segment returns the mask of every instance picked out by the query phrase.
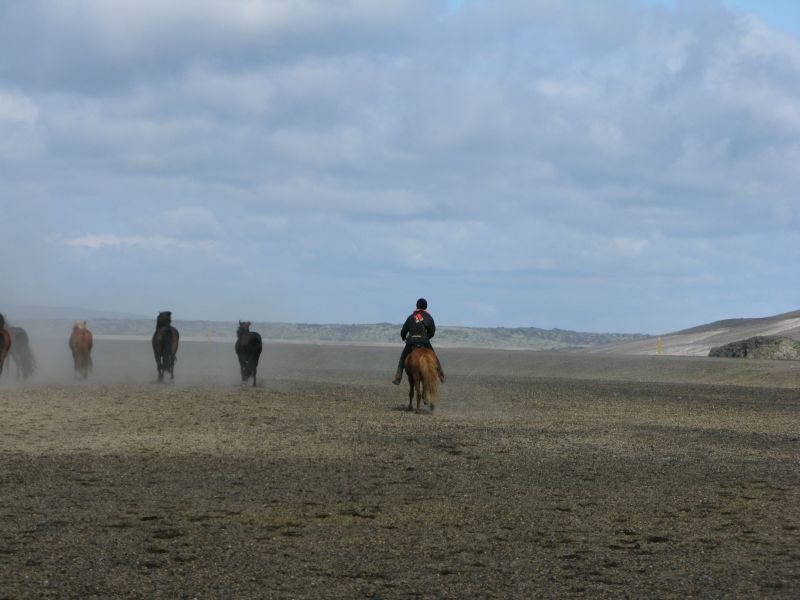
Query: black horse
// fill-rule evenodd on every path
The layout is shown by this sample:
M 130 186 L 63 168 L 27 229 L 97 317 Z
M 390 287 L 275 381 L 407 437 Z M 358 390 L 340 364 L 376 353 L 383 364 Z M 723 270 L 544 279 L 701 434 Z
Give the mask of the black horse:
M 239 326 L 237 332 L 237 340 L 235 345 L 235 349 L 240 365 L 242 382 L 246 382 L 252 375 L 253 381 L 253 386 L 256 387 L 256 374 L 260 356 L 262 352 L 262 339 L 259 333 L 255 332 L 250 332 L 251 323 L 239 321 Z
M 156 330 L 152 338 L 152 345 L 158 372 L 158 382 L 163 381 L 165 372 L 169 372 L 171 379 L 174 379 L 174 368 L 179 341 L 179 332 L 171 324 L 171 312 L 170 311 L 160 312 L 157 318 Z
M 25 380 L 33 374 L 36 364 L 33 354 L 30 347 L 28 334 L 23 328 L 6 325 L 6 329 L 10 335 L 11 343 L 10 354 L 15 363 L 17 379 L 21 378 Z

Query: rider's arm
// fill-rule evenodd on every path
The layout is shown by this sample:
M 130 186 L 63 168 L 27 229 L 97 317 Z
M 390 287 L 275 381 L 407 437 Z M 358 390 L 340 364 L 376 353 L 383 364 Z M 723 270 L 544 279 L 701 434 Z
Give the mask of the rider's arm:
M 434 320 L 430 315 L 428 315 L 429 321 L 428 325 L 427 323 L 428 337 L 429 339 L 434 337 L 436 330 L 436 328 Z

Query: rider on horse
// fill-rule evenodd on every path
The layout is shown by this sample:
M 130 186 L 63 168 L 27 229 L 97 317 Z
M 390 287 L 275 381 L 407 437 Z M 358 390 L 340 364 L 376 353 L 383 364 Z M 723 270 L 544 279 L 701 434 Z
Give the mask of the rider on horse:
M 393 384 L 397 385 L 401 383 L 405 359 L 414 347 L 423 347 L 433 350 L 429 339 L 434 337 L 436 329 L 434 320 L 427 310 L 427 302 L 423 297 L 416 301 L 416 309 L 406 320 L 401 330 L 401 337 L 406 343 L 400 358 Z M 440 380 L 445 383 L 446 378 L 437 355 L 437 367 Z

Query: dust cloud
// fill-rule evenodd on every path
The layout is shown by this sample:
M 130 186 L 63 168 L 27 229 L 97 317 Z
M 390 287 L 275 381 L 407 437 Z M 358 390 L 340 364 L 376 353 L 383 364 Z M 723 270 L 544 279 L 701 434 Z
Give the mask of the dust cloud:
M 506 399 L 491 392 L 497 380 L 511 378 L 540 378 L 678 383 L 727 384 L 793 388 L 800 382 L 800 365 L 792 361 L 743 361 L 692 357 L 600 355 L 578 352 L 544 352 L 443 347 L 436 348 L 449 380 L 440 390 L 445 405 L 449 396 L 457 395 L 459 385 L 485 387 L 486 394 L 482 400 L 493 405 L 492 411 L 501 410 Z M 86 382 L 75 379 L 68 341 L 71 328 L 65 323 L 55 328 L 51 322 L 16 322 L 27 329 L 37 369 L 28 381 L 18 381 L 13 360 L 8 357 L 0 385 L 38 385 L 80 383 L 99 384 L 156 382 L 157 372 L 149 338 L 132 338 L 96 336 L 92 353 L 94 368 Z M 337 384 L 389 385 L 402 347 L 372 346 L 280 342 L 266 340 L 259 366 L 259 386 L 268 385 L 270 380 L 291 380 Z M 178 351 L 174 379 L 166 385 L 225 387 L 240 384 L 239 368 L 232 341 L 202 341 L 182 339 Z M 407 392 L 405 380 L 396 392 L 401 399 Z

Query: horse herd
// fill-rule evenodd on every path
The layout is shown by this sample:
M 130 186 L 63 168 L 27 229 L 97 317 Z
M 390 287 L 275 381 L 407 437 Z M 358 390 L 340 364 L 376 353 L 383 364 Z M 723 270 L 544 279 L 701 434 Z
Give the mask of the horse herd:
M 0 374 L 1 376 L 6 357 L 10 354 L 17 367 L 17 377 L 26 379 L 34 372 L 35 362 L 30 347 L 27 334 L 24 329 L 7 325 L 4 317 L 0 313 Z M 169 373 L 171 379 L 174 379 L 174 370 L 179 342 L 179 331 L 171 324 L 171 311 L 159 312 L 156 322 L 156 329 L 152 337 L 152 344 L 158 375 L 158 382 L 163 381 L 165 373 Z M 235 349 L 239 362 L 243 383 L 252 377 L 254 387 L 256 385 L 257 368 L 262 350 L 262 339 L 258 333 L 250 331 L 251 322 L 239 321 Z M 85 321 L 75 321 L 68 343 L 73 356 L 75 377 L 87 378 L 92 369 L 91 353 L 93 346 L 93 337 Z
M 430 405 L 431 411 L 435 408 L 437 396 L 438 378 L 435 355 L 431 349 L 415 347 L 405 360 L 405 370 L 408 375 L 409 387 L 409 410 L 413 410 L 413 401 L 416 394 L 416 412 L 419 413 L 421 400 Z M 156 329 L 152 337 L 152 347 L 156 364 L 159 382 L 163 381 L 166 372 L 173 380 L 180 335 L 172 323 L 170 310 L 158 313 L 156 321 Z M 17 377 L 26 379 L 34 372 L 35 362 L 30 348 L 27 334 L 23 328 L 8 326 L 0 313 L 0 376 L 6 357 L 10 354 L 17 367 Z M 257 369 L 262 349 L 262 339 L 259 333 L 250 330 L 251 322 L 239 321 L 235 350 L 239 363 L 242 382 L 246 382 L 252 377 L 254 388 L 256 384 Z M 92 369 L 91 353 L 93 345 L 93 337 L 85 321 L 75 321 L 68 344 L 73 356 L 75 377 L 87 378 Z

